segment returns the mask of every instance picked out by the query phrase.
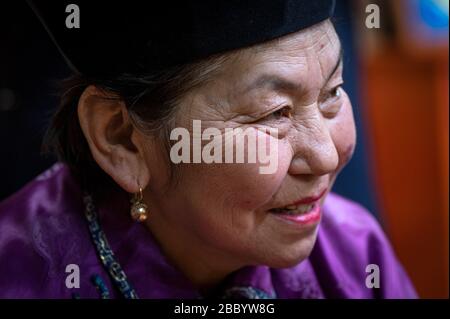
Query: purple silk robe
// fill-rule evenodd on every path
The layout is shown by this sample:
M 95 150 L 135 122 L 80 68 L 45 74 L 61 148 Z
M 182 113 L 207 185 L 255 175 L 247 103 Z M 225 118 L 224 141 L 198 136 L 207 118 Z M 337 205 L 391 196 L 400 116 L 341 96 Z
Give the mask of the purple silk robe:
M 92 242 L 85 217 L 81 190 L 64 164 L 56 164 L 19 191 L 0 204 L 0 298 L 72 298 L 74 292 L 82 298 L 99 298 L 99 293 L 89 278 L 93 275 L 101 276 L 113 297 L 119 297 L 107 273 L 102 266 Z M 375 219 L 361 206 L 334 194 L 329 194 L 323 206 L 323 216 L 315 246 L 309 258 L 291 268 L 273 269 L 266 266 L 250 266 L 242 268 L 229 276 L 224 284 L 225 287 L 253 287 L 269 294 L 275 293 L 278 298 L 416 298 L 416 293 L 408 277 L 397 259 L 389 242 Z M 132 221 L 129 215 L 129 201 L 125 194 L 115 194 L 105 203 L 98 203 L 98 213 L 101 225 L 117 260 L 121 265 L 140 298 L 202 298 L 199 292 L 183 274 L 170 264 L 159 248 L 157 243 L 147 228 L 141 224 Z M 80 288 L 66 288 L 66 266 L 70 264 L 77 264 L 80 270 Z M 369 263 L 378 265 L 380 273 L 380 288 L 366 288 L 366 267 Z

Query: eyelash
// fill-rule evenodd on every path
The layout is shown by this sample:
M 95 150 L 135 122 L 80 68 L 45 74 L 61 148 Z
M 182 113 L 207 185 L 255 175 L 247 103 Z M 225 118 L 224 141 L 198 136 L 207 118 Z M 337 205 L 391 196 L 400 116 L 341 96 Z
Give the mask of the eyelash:
M 278 109 L 261 119 L 264 120 L 269 120 L 272 118 L 270 117 L 275 117 L 275 120 L 280 120 L 283 116 L 287 118 L 291 118 L 292 116 L 292 109 L 291 107 L 286 105 Z
M 291 107 L 287 105 L 278 109 L 262 118 L 260 121 L 264 121 L 271 120 L 272 117 L 275 117 L 275 120 L 280 120 L 282 116 L 283 116 L 290 119 L 292 116 L 292 107 Z M 330 90 L 325 98 L 325 100 L 338 99 L 340 99 L 342 95 L 342 86 L 343 84 L 341 83 Z
M 344 84 L 340 84 L 336 86 L 331 90 L 326 98 L 329 99 L 336 98 L 340 98 L 342 94 L 342 85 Z
M 344 84 L 339 84 L 330 90 L 325 99 L 327 100 L 334 99 L 339 99 L 342 95 L 342 85 Z M 283 115 L 287 117 L 287 118 L 291 118 L 292 116 L 292 110 L 290 106 L 285 106 L 281 108 L 280 108 L 266 116 L 265 119 L 269 117 L 274 116 L 277 114 Z

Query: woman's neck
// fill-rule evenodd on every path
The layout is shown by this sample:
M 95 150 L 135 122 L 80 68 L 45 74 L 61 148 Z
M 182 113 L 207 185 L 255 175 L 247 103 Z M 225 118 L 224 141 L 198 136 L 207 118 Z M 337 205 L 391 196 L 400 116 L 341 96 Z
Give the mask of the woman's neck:
M 233 259 L 222 251 L 212 248 L 194 236 L 183 229 L 177 229 L 173 226 L 169 225 L 155 214 L 149 219 L 147 225 L 161 248 L 166 258 L 189 279 L 192 284 L 204 295 L 208 295 L 213 294 L 228 275 L 245 265 L 232 262 Z

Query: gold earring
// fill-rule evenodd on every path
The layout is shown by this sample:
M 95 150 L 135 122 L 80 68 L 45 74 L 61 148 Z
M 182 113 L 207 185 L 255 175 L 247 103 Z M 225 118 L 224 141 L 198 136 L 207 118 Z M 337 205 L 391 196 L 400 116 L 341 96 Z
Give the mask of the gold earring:
M 142 222 L 146 220 L 148 216 L 148 210 L 147 212 L 148 207 L 143 201 L 143 199 L 142 188 L 139 188 L 139 192 L 135 194 L 131 200 L 132 205 L 131 206 L 131 216 L 135 221 Z

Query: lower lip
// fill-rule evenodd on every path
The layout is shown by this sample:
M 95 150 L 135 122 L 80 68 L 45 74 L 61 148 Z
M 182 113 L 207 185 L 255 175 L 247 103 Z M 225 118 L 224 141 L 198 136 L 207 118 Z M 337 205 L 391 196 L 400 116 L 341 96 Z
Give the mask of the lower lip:
M 291 223 L 294 223 L 300 226 L 312 226 L 316 225 L 320 222 L 321 218 L 321 208 L 319 203 L 316 203 L 310 211 L 306 213 L 298 215 L 294 215 L 280 214 L 270 213 L 273 215 L 278 218 Z

